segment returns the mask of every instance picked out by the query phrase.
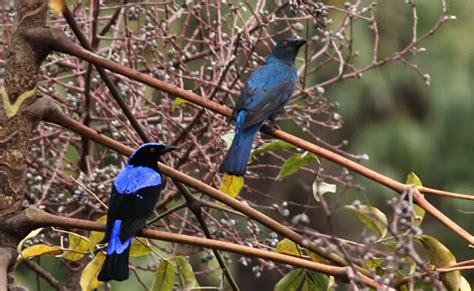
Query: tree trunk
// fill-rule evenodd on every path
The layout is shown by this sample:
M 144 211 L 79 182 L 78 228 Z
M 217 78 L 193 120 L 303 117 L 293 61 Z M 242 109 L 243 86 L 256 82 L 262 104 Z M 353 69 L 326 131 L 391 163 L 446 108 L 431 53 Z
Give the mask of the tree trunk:
M 21 217 L 24 198 L 25 173 L 27 169 L 27 157 L 32 131 L 38 123 L 45 108 L 51 106 L 47 99 L 36 97 L 36 84 L 41 74 L 40 65 L 49 53 L 49 49 L 43 46 L 32 44 L 23 34 L 31 28 L 45 27 L 48 4 L 48 0 L 18 0 L 15 7 L 17 14 L 13 27 L 13 33 L 8 45 L 5 55 L 6 66 L 5 75 L 1 88 L 0 117 L 0 290 L 14 289 L 12 277 L 6 273 L 12 271 L 12 266 L 17 257 L 16 247 L 20 240 L 32 230 L 33 226 L 27 224 L 15 222 L 16 218 Z

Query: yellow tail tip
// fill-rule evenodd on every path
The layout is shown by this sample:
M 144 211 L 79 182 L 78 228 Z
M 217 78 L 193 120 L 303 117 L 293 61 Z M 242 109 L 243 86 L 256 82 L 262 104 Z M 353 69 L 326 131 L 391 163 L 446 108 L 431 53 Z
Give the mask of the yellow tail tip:
M 242 189 L 244 184 L 244 178 L 240 176 L 235 176 L 227 174 L 224 174 L 219 189 L 222 192 L 234 198 L 238 196 Z

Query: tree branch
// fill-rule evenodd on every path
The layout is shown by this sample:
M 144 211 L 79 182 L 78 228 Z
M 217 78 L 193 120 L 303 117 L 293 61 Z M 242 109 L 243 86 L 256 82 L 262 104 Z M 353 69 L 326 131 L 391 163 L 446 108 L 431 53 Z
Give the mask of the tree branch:
M 57 279 L 50 273 L 43 268 L 38 264 L 31 260 L 25 260 L 21 262 L 25 264 L 34 271 L 41 277 L 45 280 L 53 287 L 57 290 L 64 290 L 61 286 L 61 284 L 58 279 Z
M 198 95 L 180 88 L 174 86 L 124 66 L 105 59 L 95 54 L 84 50 L 71 42 L 63 32 L 50 30 L 40 32 L 31 30 L 28 35 L 38 41 L 46 41 L 50 44 L 52 49 L 75 56 L 92 63 L 128 77 L 132 79 L 179 97 L 210 110 L 228 117 L 230 116 L 231 110 L 227 107 L 205 99 Z M 408 186 L 365 167 L 344 157 L 297 137 L 280 130 L 275 130 L 265 127 L 263 131 L 300 148 L 316 154 L 347 168 L 400 193 L 404 192 Z M 474 246 L 474 237 L 457 224 L 434 207 L 425 199 L 417 195 L 413 200 L 434 217 L 470 244 Z M 447 192 L 443 192 L 443 196 L 455 198 L 460 198 L 468 200 L 474 200 L 474 196 Z M 433 194 L 430 188 L 420 187 L 420 192 L 424 194 Z M 438 191 L 437 194 L 442 195 Z
M 12 248 L 5 248 L 1 247 L 0 250 L 1 255 L 0 256 L 0 290 L 7 290 L 9 285 L 8 278 L 8 272 L 10 268 L 11 264 L 14 260 L 16 255 Z
M 341 266 L 347 266 L 346 260 L 333 253 L 329 253 L 324 249 L 318 246 L 313 242 L 306 239 L 301 235 L 260 212 L 214 188 L 194 178 L 159 162 L 160 171 L 164 174 L 208 195 L 217 200 L 245 214 L 249 217 L 259 222 L 283 236 L 286 237 L 317 254 Z M 95 141 L 120 153 L 129 156 L 134 150 L 117 141 L 98 133 L 94 130 L 64 115 L 57 110 L 45 116 L 45 121 L 49 121 L 58 124 L 71 130 L 81 135 L 84 135 Z M 366 270 L 360 268 L 358 270 L 367 274 Z
M 138 235 L 143 237 L 196 246 L 200 247 L 232 252 L 247 256 L 255 257 L 291 265 L 297 267 L 320 272 L 337 277 L 348 278 L 347 271 L 349 267 L 342 267 L 332 266 L 314 262 L 300 258 L 278 253 L 232 243 L 215 240 L 155 230 L 146 230 L 141 231 Z M 63 217 L 50 214 L 34 207 L 29 207 L 25 212 L 24 219 L 29 223 L 33 224 L 37 227 L 49 227 L 49 226 L 70 228 L 99 231 L 105 231 L 105 224 L 92 221 Z M 364 275 L 360 275 L 360 282 L 365 285 L 374 288 L 383 287 Z

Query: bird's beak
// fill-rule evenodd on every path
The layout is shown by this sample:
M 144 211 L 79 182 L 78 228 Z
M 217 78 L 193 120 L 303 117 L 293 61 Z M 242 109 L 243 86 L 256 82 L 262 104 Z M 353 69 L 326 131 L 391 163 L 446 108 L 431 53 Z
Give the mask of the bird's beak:
M 171 145 L 163 145 L 163 148 L 160 153 L 162 154 L 165 153 L 170 152 L 176 149 L 176 147 Z
M 298 48 L 304 45 L 308 42 L 306 39 L 299 39 L 295 41 L 295 46 Z

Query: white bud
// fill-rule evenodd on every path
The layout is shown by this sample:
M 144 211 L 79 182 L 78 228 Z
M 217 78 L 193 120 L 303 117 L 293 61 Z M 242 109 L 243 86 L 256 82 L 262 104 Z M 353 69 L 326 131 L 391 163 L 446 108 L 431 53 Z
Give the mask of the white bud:
M 430 85 L 431 81 L 431 77 L 430 74 L 424 74 L 423 76 L 423 80 L 424 79 L 426 84 L 429 85 Z

